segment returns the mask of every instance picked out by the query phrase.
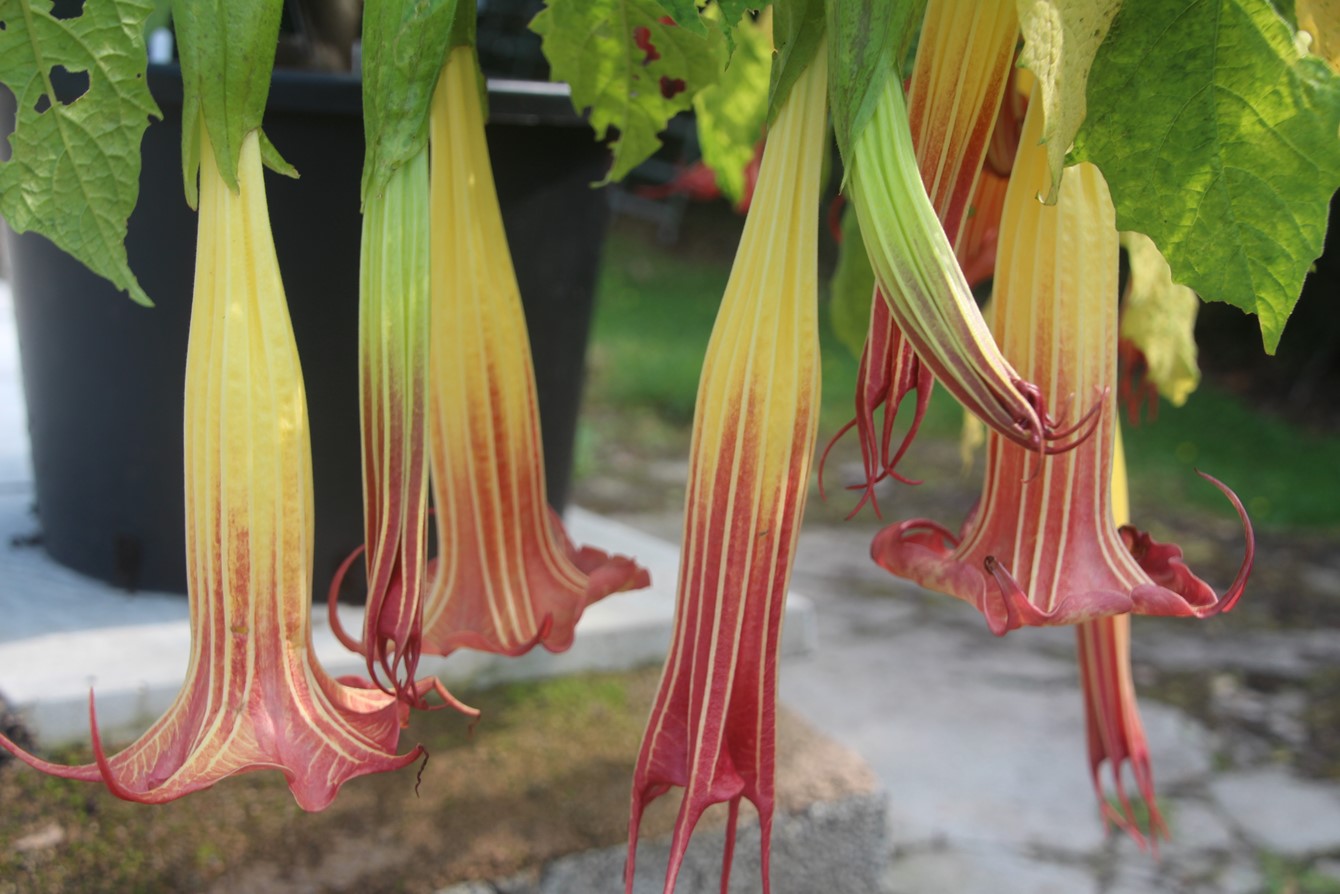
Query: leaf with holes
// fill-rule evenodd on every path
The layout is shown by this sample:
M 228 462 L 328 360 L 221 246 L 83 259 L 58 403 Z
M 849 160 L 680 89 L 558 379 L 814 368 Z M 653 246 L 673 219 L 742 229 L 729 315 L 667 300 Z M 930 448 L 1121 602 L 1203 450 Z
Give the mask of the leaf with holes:
M 140 169 L 140 140 L 151 116 L 162 117 L 145 84 L 146 52 L 141 27 L 154 6 L 152 0 L 112 0 L 87 4 L 82 16 L 62 20 L 52 16 L 50 0 L 6 2 L 0 26 L 0 80 L 13 91 L 17 105 L 16 129 L 9 139 L 11 157 L 0 165 L 0 212 L 16 232 L 37 231 L 145 306 L 152 303 L 128 266 L 124 245 L 127 220 L 137 201 Z
M 1274 351 L 1312 261 L 1322 252 L 1330 195 L 1340 183 L 1340 80 L 1321 60 L 1301 52 L 1288 25 L 1265 0 L 1126 0 L 1094 61 L 1089 80 L 1089 109 L 1071 160 L 1092 161 L 1102 169 L 1112 189 L 1119 229 L 1143 232 L 1155 241 L 1171 266 L 1174 280 L 1193 288 L 1203 299 L 1224 301 L 1259 315 L 1266 350 Z
M 530 25 L 542 38 L 542 48 L 550 64 L 553 78 L 570 83 L 574 108 L 590 110 L 590 123 L 600 139 L 614 127 L 619 133 L 612 143 L 613 165 L 603 182 L 617 181 L 660 148 L 659 135 L 673 115 L 690 108 L 695 93 L 718 79 L 724 59 L 724 43 L 719 31 L 710 28 L 704 36 L 661 20 L 665 10 L 658 0 L 552 0 Z

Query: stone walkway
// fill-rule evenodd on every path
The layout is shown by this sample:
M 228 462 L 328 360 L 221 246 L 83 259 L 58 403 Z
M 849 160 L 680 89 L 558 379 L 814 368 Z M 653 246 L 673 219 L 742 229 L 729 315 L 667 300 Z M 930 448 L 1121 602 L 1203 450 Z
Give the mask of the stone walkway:
M 1140 851 L 1125 835 L 1104 830 L 1088 773 L 1082 702 L 1070 629 L 1020 630 L 998 640 L 966 605 L 894 580 L 866 557 L 875 521 L 835 523 L 810 518 L 803 532 L 792 585 L 813 600 L 818 620 L 818 649 L 782 663 L 782 702 L 869 761 L 888 793 L 889 864 L 881 894 L 1213 894 L 1332 894 L 1340 891 L 1340 782 L 1304 776 L 1301 770 L 1311 712 L 1340 705 L 1340 629 L 1262 631 L 1229 616 L 1206 622 L 1136 619 L 1133 636 L 1138 690 L 1193 679 L 1203 684 L 1205 697 L 1188 712 L 1145 694 L 1139 703 L 1150 744 L 1160 806 L 1173 835 L 1155 854 Z M 678 523 L 677 512 L 619 515 L 622 520 L 673 541 Z M 1263 674 L 1271 692 L 1257 690 Z

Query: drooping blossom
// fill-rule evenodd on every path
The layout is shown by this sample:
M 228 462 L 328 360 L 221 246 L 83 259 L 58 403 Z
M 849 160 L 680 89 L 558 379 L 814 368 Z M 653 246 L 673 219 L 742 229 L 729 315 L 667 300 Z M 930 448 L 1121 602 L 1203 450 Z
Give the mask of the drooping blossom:
M 1017 135 L 1011 105 L 1004 128 L 995 127 L 1003 96 L 1009 93 L 1011 65 L 1018 36 L 1018 25 L 1013 3 L 980 3 L 975 0 L 934 0 L 928 5 L 907 99 L 908 128 L 924 190 L 948 244 L 953 246 L 970 290 L 990 276 L 993 267 L 1000 207 L 1003 201 L 1005 178 L 983 167 L 989 153 L 1003 156 Z M 874 486 L 889 476 L 907 482 L 895 469 L 920 428 L 935 380 L 936 362 L 923 363 L 914 340 L 905 335 L 894 306 L 883 290 L 888 279 L 877 279 L 867 338 L 859 365 L 855 418 L 831 441 L 829 448 L 854 425 L 857 430 L 865 472 L 862 497 L 850 514 L 855 515 L 868 501 L 879 515 Z M 894 442 L 894 423 L 903 398 L 915 390 L 917 399 L 912 421 L 900 441 Z M 938 344 L 936 351 L 951 351 L 952 345 Z M 974 304 L 964 312 L 979 317 Z M 989 341 L 981 346 L 989 352 L 995 348 Z M 875 420 L 882 408 L 882 424 Z
M 1116 615 L 1076 624 L 1077 656 L 1085 705 L 1087 745 L 1091 776 L 1103 816 L 1143 846 L 1147 842 L 1125 788 L 1124 769 L 1128 764 L 1147 811 L 1148 838 L 1168 837 L 1168 829 L 1157 807 L 1149 749 L 1136 699 L 1130 659 L 1130 615 Z M 1118 428 L 1114 450 L 1111 495 L 1114 520 L 1121 525 L 1129 522 L 1129 500 L 1124 455 Z M 1115 808 L 1108 802 L 1101 772 L 1106 763 L 1118 804 Z
M 808 68 L 799 76 L 771 127 L 755 193 L 706 354 L 696 402 L 673 640 L 634 771 L 626 886 L 632 892 L 639 825 L 646 804 L 676 786 L 684 789 L 674 830 L 664 891 L 673 892 L 691 833 L 707 806 L 728 802 L 730 813 L 722 891 L 727 886 L 740 801 L 747 798 L 759 812 L 764 887 L 767 891 L 774 794 L 777 666 L 782 615 L 806 494 L 816 431 L 819 385 L 817 326 L 817 231 L 820 179 L 826 142 L 826 56 L 822 45 Z
M 1204 617 L 1232 608 L 1242 593 L 1255 550 L 1250 525 L 1240 503 L 1227 488 L 1210 478 L 1237 507 L 1246 529 L 1247 551 L 1238 575 L 1222 598 L 1186 568 L 1178 547 L 1161 544 L 1132 527 L 1114 525 L 1110 497 L 1115 421 L 1114 400 L 1117 340 L 1117 240 L 1112 203 L 1101 174 L 1089 164 L 1067 170 L 1056 206 L 1045 207 L 1034 198 L 1047 185 L 1045 153 L 1039 141 L 1041 111 L 1030 108 L 1006 199 L 992 305 L 993 327 L 1007 356 L 1050 393 L 1078 408 L 1098 401 L 1096 429 L 1068 454 L 1042 456 L 996 434 L 988 438 L 986 480 L 981 501 L 959 536 L 929 519 L 903 522 L 881 531 L 872 545 L 872 557 L 891 572 L 976 605 L 997 635 L 1024 625 L 1068 624 L 1125 612 Z
M 207 787 L 235 773 L 268 768 L 283 772 L 299 805 L 308 811 L 325 808 L 345 781 L 356 776 L 404 767 L 421 756 L 421 748 L 396 753 L 405 708 L 364 680 L 330 678 L 312 654 L 310 623 L 314 517 L 310 439 L 303 381 L 270 230 L 257 131 L 251 131 L 242 143 L 236 192 L 228 188 L 217 168 L 209 138 L 202 138 L 196 271 L 188 350 L 185 401 L 186 522 L 191 651 L 187 677 L 172 707 L 141 738 L 115 755 L 105 755 L 93 716 L 94 764 L 73 767 L 53 764 L 16 749 L 7 739 L 0 742 L 35 768 L 63 777 L 104 783 L 119 797 L 145 803 L 164 802 Z
M 917 356 L 961 403 L 1001 436 L 1041 453 L 1066 451 L 1083 438 L 1071 438 L 1076 426 L 1063 429 L 1047 412 L 1041 390 L 1016 371 L 999 350 L 977 307 L 948 235 L 958 232 L 995 121 L 1018 36 L 1015 3 L 1006 1 L 934 0 L 928 6 L 919 44 L 918 63 L 926 56 L 924 89 L 915 82 L 908 101 L 897 78 L 887 77 L 874 100 L 869 120 L 853 138 L 847 177 L 875 277 L 900 336 L 911 344 Z M 913 129 L 919 128 L 921 143 L 914 148 Z M 1092 420 L 1082 407 L 1076 419 Z M 943 197 L 933 205 L 927 194 Z M 918 165 L 921 158 L 939 163 Z
M 335 601 L 352 556 L 333 578 L 329 596 L 330 627 L 345 646 L 365 655 L 372 680 L 402 698 L 412 695 L 421 648 L 423 598 L 427 585 L 428 489 L 427 404 L 429 308 L 428 156 L 426 147 L 388 177 L 383 190 L 365 199 L 361 244 L 359 293 L 360 365 L 360 404 L 367 592 L 362 639 L 356 640 L 344 632 Z
M 546 500 L 535 378 L 524 314 L 503 226 L 486 144 L 475 51 L 465 45 L 451 51 L 436 88 L 430 109 L 431 301 L 429 431 L 438 549 L 424 611 L 423 650 L 441 656 L 463 647 L 516 656 L 540 644 L 556 652 L 571 646 L 576 623 L 586 606 L 614 592 L 648 586 L 648 574 L 631 560 L 587 547 L 575 549 Z

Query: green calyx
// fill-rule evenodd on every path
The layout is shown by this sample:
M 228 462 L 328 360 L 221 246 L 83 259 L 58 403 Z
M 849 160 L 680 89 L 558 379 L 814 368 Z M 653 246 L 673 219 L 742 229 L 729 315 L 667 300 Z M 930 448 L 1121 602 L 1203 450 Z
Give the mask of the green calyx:
M 198 199 L 197 179 L 200 163 L 200 130 L 194 122 L 202 120 L 222 177 L 230 189 L 237 190 L 237 168 L 243 137 L 260 126 L 268 96 L 282 9 L 282 0 L 174 0 L 172 8 L 183 78 L 183 172 L 188 203 L 194 208 Z M 262 157 L 268 167 L 294 177 L 297 172 L 281 159 L 276 149 L 261 135 Z
M 827 5 L 827 26 L 830 50 L 830 97 L 835 133 L 843 159 L 850 165 L 853 142 L 869 124 L 882 95 L 892 82 L 900 90 L 902 65 L 921 24 L 927 0 L 831 0 Z
M 428 107 L 449 48 L 473 41 L 474 21 L 473 6 L 452 0 L 369 0 L 364 9 L 362 79 L 366 152 L 360 193 L 364 203 L 385 189 L 392 173 L 422 151 L 428 140 Z

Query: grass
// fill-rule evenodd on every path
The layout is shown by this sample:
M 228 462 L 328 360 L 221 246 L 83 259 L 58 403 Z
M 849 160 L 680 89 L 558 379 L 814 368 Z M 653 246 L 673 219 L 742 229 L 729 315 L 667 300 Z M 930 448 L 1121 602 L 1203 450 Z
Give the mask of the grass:
M 1264 890 L 1265 894 L 1340 894 L 1340 880 L 1311 868 L 1306 861 L 1291 860 L 1275 854 L 1261 853 L 1259 858 L 1265 885 Z
M 1137 503 L 1153 506 L 1163 502 L 1186 503 L 1226 518 L 1235 514 L 1221 494 L 1194 474 L 1196 467 L 1224 481 L 1240 495 L 1258 528 L 1340 528 L 1340 476 L 1334 469 L 1340 453 L 1340 436 L 1311 434 L 1206 383 L 1180 409 L 1162 404 L 1156 422 L 1126 427 L 1128 459 Z M 733 243 L 722 237 L 714 257 L 692 250 L 687 257 L 629 233 L 615 233 L 607 246 L 593 330 L 591 399 L 611 406 L 651 408 L 673 425 L 690 425 L 700 365 L 728 274 Z M 819 440 L 823 443 L 850 418 L 858 364 L 828 325 L 826 302 L 821 294 L 820 312 L 823 385 Z M 923 429 L 923 437 L 957 440 L 962 411 L 939 387 Z
M 1215 476 L 1234 489 L 1247 508 L 1255 525 L 1278 528 L 1340 527 L 1340 477 L 1335 468 L 1340 455 L 1340 436 L 1313 434 L 1251 406 L 1211 385 L 1204 385 L 1179 409 L 1162 404 L 1156 423 L 1126 427 L 1128 456 L 1134 485 L 1143 492 L 1170 501 L 1184 501 L 1228 515 L 1232 513 L 1222 495 L 1195 475 L 1195 468 Z
M 669 422 L 685 426 L 691 423 L 700 369 L 715 317 L 729 274 L 729 261 L 679 257 L 635 236 L 613 234 L 606 248 L 592 333 L 592 398 L 606 403 L 654 409 Z M 820 421 L 821 431 L 835 431 L 850 418 L 858 365 L 825 323 L 821 328 L 823 395 Z M 819 313 L 826 317 L 827 305 L 822 304 Z

